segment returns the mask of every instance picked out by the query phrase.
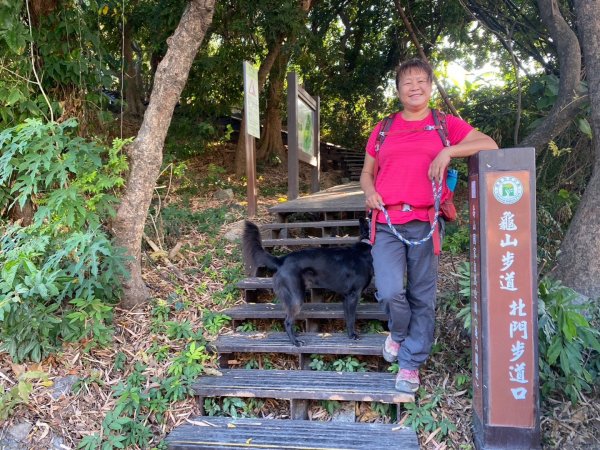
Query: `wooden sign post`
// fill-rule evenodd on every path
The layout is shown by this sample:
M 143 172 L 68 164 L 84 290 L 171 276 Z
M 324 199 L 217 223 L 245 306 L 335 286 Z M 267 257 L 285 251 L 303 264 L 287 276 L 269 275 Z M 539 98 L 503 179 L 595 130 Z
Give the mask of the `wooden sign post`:
M 480 152 L 469 159 L 469 182 L 471 287 L 474 441 L 477 449 L 540 449 L 539 389 L 538 354 L 535 177 L 535 150 L 531 148 L 511 148 Z
M 298 85 L 298 75 L 294 72 L 290 72 L 287 79 L 288 83 L 288 200 L 296 199 L 299 194 L 299 160 L 312 165 L 311 178 L 311 192 L 319 192 L 320 162 L 320 140 L 319 97 L 314 98 Z
M 244 90 L 244 98 L 245 128 L 243 137 L 245 141 L 246 157 L 247 193 L 248 209 L 247 213 L 249 218 L 256 216 L 257 202 L 256 173 L 255 143 L 254 138 L 260 138 L 259 96 L 258 83 L 258 73 L 256 68 L 248 61 L 244 61 L 243 66 Z

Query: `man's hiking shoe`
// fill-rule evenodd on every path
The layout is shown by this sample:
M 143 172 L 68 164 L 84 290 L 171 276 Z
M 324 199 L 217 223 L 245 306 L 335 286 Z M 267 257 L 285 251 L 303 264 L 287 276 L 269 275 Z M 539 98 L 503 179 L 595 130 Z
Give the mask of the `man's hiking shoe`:
M 408 393 L 413 393 L 417 391 L 420 385 L 420 382 L 418 370 L 414 370 L 400 369 L 400 370 L 396 378 L 395 387 L 397 391 Z
M 389 334 L 386 339 L 383 346 L 382 352 L 383 357 L 387 362 L 392 363 L 396 361 L 400 346 L 400 344 L 396 342 L 391 338 L 391 334 Z

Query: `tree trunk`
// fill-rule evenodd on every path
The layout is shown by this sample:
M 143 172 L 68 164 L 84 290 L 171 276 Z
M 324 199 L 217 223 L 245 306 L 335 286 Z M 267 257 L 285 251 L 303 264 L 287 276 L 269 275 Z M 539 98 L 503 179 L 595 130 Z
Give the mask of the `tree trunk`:
M 535 147 L 538 151 L 552 139 L 559 134 L 570 124 L 577 113 L 584 99 L 577 96 L 576 91 L 580 83 L 581 71 L 581 51 L 577 37 L 561 14 L 556 0 L 537 0 L 538 8 L 542 21 L 547 28 L 556 48 L 560 67 L 559 93 L 556 102 L 548 115 L 536 129 L 525 138 L 521 144 L 525 147 Z
M 125 190 L 112 229 L 117 244 L 123 247 L 131 258 L 127 265 L 130 273 L 130 278 L 124 281 L 123 307 L 132 308 L 144 302 L 148 296 L 147 289 L 141 274 L 141 244 L 144 227 L 154 188 L 162 163 L 162 150 L 175 106 L 186 83 L 193 60 L 212 20 L 215 0 L 191 0 L 185 10 L 179 24 L 173 35 L 168 40 L 168 51 L 158 66 L 150 99 L 139 133 L 128 151 L 130 171 Z
M 8 216 L 10 220 L 15 222 L 20 221 L 21 226 L 27 226 L 32 225 L 35 211 L 31 198 L 28 198 L 24 205 L 22 209 L 17 201 L 14 206 L 8 210 Z
M 46 16 L 53 12 L 57 9 L 59 4 L 59 0 L 29 0 L 29 10 L 31 17 L 31 24 L 33 28 L 38 28 L 42 17 Z
M 259 95 L 263 93 L 264 91 L 267 76 L 271 70 L 274 63 L 280 53 L 283 44 L 284 36 L 280 36 L 280 38 L 272 45 L 270 47 L 267 55 L 261 64 L 258 73 L 258 83 Z M 245 174 L 246 168 L 246 149 L 244 136 L 246 124 L 244 110 L 240 127 L 240 136 L 237 144 L 235 160 L 235 171 L 238 176 Z
M 256 156 L 257 161 L 270 161 L 278 157 L 282 163 L 287 163 L 286 154 L 281 135 L 282 123 L 280 110 L 282 101 L 284 80 L 289 56 L 285 53 L 280 53 L 271 71 L 269 78 L 269 86 L 263 133 L 261 137 Z
M 577 25 L 583 46 L 591 109 L 591 124 L 593 135 L 592 143 L 595 160 L 593 172 L 582 199 L 562 243 L 555 274 L 564 284 L 589 297 L 598 298 L 600 291 L 600 224 L 598 220 L 600 207 L 600 20 L 600 2 L 587 0 L 575 0 L 574 4 L 577 21 Z
M 123 50 L 125 70 L 124 71 L 124 86 L 126 105 L 126 113 L 136 117 L 142 117 L 144 108 L 141 98 L 142 96 L 141 85 L 138 85 L 139 77 L 138 77 L 136 64 L 133 58 L 133 49 L 132 28 L 130 24 L 125 24 Z

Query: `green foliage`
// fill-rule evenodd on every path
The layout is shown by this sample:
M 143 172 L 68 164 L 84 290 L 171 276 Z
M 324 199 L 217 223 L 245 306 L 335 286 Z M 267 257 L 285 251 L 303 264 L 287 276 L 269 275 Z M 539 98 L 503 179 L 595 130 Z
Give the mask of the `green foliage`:
M 545 278 L 539 285 L 539 332 L 540 376 L 542 395 L 546 396 L 552 393 L 560 392 L 569 398 L 574 405 L 578 402 L 581 393 L 590 391 L 600 372 L 600 333 L 596 327 L 590 323 L 589 319 L 598 320 L 598 314 L 572 290 L 554 281 Z
M 87 337 L 91 339 L 90 344 L 106 344 L 110 337 L 109 323 L 112 317 L 112 307 L 118 300 L 119 290 L 114 281 L 125 276 L 123 258 L 100 229 L 96 228 L 84 231 L 53 235 L 48 227 L 41 228 L 12 226 L 4 229 L 0 242 L 0 263 L 2 267 L 2 281 L 0 285 L 0 340 L 3 348 L 16 362 L 28 359 L 38 361 L 59 347 L 62 340 L 73 341 Z
M 555 104 L 559 91 L 559 78 L 553 74 L 544 75 L 531 84 L 530 94 L 531 94 L 537 97 L 536 107 L 540 110 L 548 110 Z M 534 122 L 530 125 L 533 129 L 537 124 L 539 120 Z
M 346 358 L 335 360 L 332 364 L 333 370 L 340 372 L 340 371 L 351 372 L 366 372 L 366 363 L 362 363 L 355 358 L 348 355 Z
M 5 387 L 0 383 L 0 420 L 3 421 L 7 420 L 11 415 L 14 409 L 20 404 L 27 404 L 29 400 L 29 396 L 33 390 L 33 386 L 31 382 L 23 381 L 19 381 L 16 385 L 6 390 Z
M 200 183 L 200 186 L 204 188 L 213 190 L 217 188 L 223 189 L 229 187 L 226 182 L 226 171 L 223 167 L 210 163 L 207 168 L 207 171 Z
M 243 399 L 236 397 L 225 397 L 220 399 L 214 398 L 208 398 L 204 400 L 204 411 L 210 416 L 229 416 L 234 418 L 245 417 L 256 417 L 256 411 L 260 411 L 264 405 L 264 401 L 252 398 L 247 399 Z
M 237 332 L 251 332 L 258 331 L 258 326 L 254 323 L 249 321 L 245 321 L 245 322 L 235 328 Z
M 442 246 L 444 251 L 447 251 L 453 254 L 458 254 L 468 252 L 470 243 L 470 232 L 468 226 L 459 226 L 453 223 L 446 223 L 446 234 L 444 237 Z
M 366 364 L 351 356 L 349 356 L 331 361 L 329 361 L 322 355 L 312 354 L 309 366 L 312 370 L 323 371 L 329 371 L 362 372 L 366 372 Z
M 33 392 L 34 386 L 31 380 L 38 380 L 42 385 L 47 386 L 52 385 L 52 382 L 48 380 L 48 374 L 42 371 L 34 370 L 25 372 L 18 376 L 17 384 L 9 389 L 7 389 L 0 383 L 0 420 L 4 421 L 10 417 L 14 409 L 19 405 L 28 403 L 30 394 Z
M 375 334 L 384 332 L 384 327 L 382 322 L 377 320 L 371 320 L 366 322 L 362 330 L 364 333 L 371 334 Z
M 182 322 L 174 321 L 169 321 L 165 322 L 166 328 L 166 336 L 170 339 L 187 339 L 191 338 L 193 334 L 192 325 L 189 321 L 186 320 Z
M 455 377 L 454 378 L 456 385 L 456 389 L 470 388 L 471 384 L 471 377 L 469 374 L 461 373 L 457 373 Z
M 152 328 L 154 332 L 159 332 L 163 329 L 169 318 L 171 309 L 171 305 L 166 301 L 162 299 L 158 298 L 153 300 L 153 306 L 151 312 L 152 320 Z
M 46 220 L 55 230 L 63 227 L 80 228 L 88 224 L 95 226 L 99 225 L 102 218 L 113 215 L 116 198 L 112 193 L 113 189 L 123 186 L 124 182 L 122 174 L 127 168 L 124 155 L 120 150 L 130 141 L 116 140 L 106 156 L 106 150 L 100 146 L 73 135 L 78 124 L 73 118 L 60 124 L 50 123 L 45 124 L 38 120 L 28 119 L 23 124 L 4 130 L 0 135 L 0 146 L 4 149 L 0 161 L 0 185 L 9 187 L 0 191 L 0 208 L 12 207 L 17 203 L 22 209 L 27 201 L 40 205 L 35 215 L 35 223 L 39 228 Z
M 210 150 L 209 142 L 216 140 L 216 129 L 211 123 L 198 120 L 197 116 L 193 115 L 186 115 L 178 111 L 174 117 L 165 144 L 165 156 L 166 160 L 174 159 L 179 161 L 188 159 L 194 157 L 206 155 Z
M 411 427 L 419 433 L 429 434 L 438 429 L 440 430 L 437 436 L 440 438 L 445 438 L 449 432 L 456 431 L 456 427 L 445 414 L 441 406 L 444 399 L 444 394 L 443 389 L 437 387 L 433 393 L 427 393 L 424 388 L 420 388 L 415 403 L 406 403 L 404 407 L 406 411 L 404 424 Z
M 203 405 L 205 413 L 209 416 L 216 416 L 220 413 L 221 409 L 220 405 L 218 403 L 216 398 L 206 398 Z
M 463 327 L 470 335 L 471 331 L 471 321 L 472 319 L 470 298 L 471 300 L 471 289 L 470 266 L 470 262 L 463 262 L 459 265 L 457 273 L 453 274 L 457 277 L 457 282 L 459 286 L 459 295 L 468 301 L 459 310 L 456 317 L 463 320 Z
M 272 370 L 276 368 L 271 359 L 269 355 L 264 355 L 260 354 L 256 357 L 252 357 L 248 360 L 244 366 L 245 369 L 255 369 Z
M 537 213 L 537 254 L 541 275 L 545 275 L 555 264 L 560 247 L 568 226 L 580 202 L 580 198 L 577 192 L 561 189 L 556 190 L 555 188 L 547 189 L 542 188 L 538 190 Z
M 340 401 L 332 400 L 323 400 L 321 401 L 320 402 L 321 406 L 325 409 L 330 416 L 332 415 L 338 410 L 342 407 L 342 403 Z
M 182 346 L 183 350 L 177 353 L 170 364 L 166 378 L 148 377 L 150 372 L 145 364 L 137 362 L 126 379 L 113 387 L 113 396 L 116 400 L 115 408 L 106 414 L 102 422 L 102 432 L 86 436 L 77 446 L 81 449 L 107 449 L 137 447 L 146 448 L 154 437 L 150 424 L 154 422 L 164 423 L 167 413 L 174 403 L 192 395 L 191 384 L 197 376 L 203 372 L 205 365 L 212 357 L 206 350 L 204 342 L 192 341 Z M 186 338 L 176 338 L 169 341 L 174 348 L 182 345 Z M 230 405 L 228 411 L 235 410 L 236 406 Z
M 223 305 L 233 301 L 239 297 L 239 290 L 236 283 L 244 278 L 243 267 L 242 263 L 235 266 L 230 268 L 225 267 L 220 272 L 220 276 L 219 280 L 223 285 L 222 289 L 212 294 L 212 298 L 215 303 L 219 305 Z
M 243 414 L 238 412 L 238 410 L 243 410 L 246 406 L 245 402 L 241 399 L 236 397 L 225 397 L 223 400 L 222 412 L 226 415 L 236 418 Z
M 348 2 L 344 9 L 343 19 L 339 18 L 336 2 L 327 2 L 315 9 L 312 18 L 312 33 L 303 35 L 298 53 L 296 70 L 300 73 L 308 92 L 321 97 L 321 112 L 322 134 L 328 141 L 351 148 L 356 148 L 358 143 L 363 143 L 366 135 L 382 115 L 397 109 L 397 104 L 386 106 L 387 80 L 400 58 L 401 50 L 397 39 L 402 32 L 396 27 L 394 5 L 383 1 L 367 2 Z
M 370 406 L 371 410 L 383 418 L 390 417 L 393 423 L 395 420 L 397 408 L 390 404 L 381 403 L 375 402 L 371 402 Z
M 311 355 L 311 361 L 309 364 L 309 366 L 312 370 L 321 371 L 329 370 L 325 361 L 323 355 L 322 355 L 315 354 Z
M 170 236 L 178 237 L 183 233 L 192 230 L 197 230 L 203 233 L 212 234 L 223 225 L 234 221 L 241 217 L 241 212 L 232 210 L 231 206 L 226 205 L 214 208 L 207 208 L 201 211 L 191 211 L 190 209 L 175 205 L 170 205 L 161 209 L 160 213 L 163 223 L 163 232 L 165 237 Z M 151 213 L 156 212 L 151 210 Z
M 231 320 L 231 318 L 227 315 L 205 310 L 203 316 L 204 327 L 206 331 L 213 335 L 217 335 L 224 326 L 228 325 Z
M 277 332 L 282 332 L 283 330 L 283 322 L 279 320 L 280 321 L 273 321 L 269 327 L 270 331 Z
M 538 286 L 539 364 L 542 396 L 560 393 L 568 397 L 573 403 L 577 403 L 581 393 L 589 392 L 600 374 L 600 332 L 592 322 L 597 322 L 600 316 L 599 312 L 584 301 L 571 289 L 564 286 L 559 282 L 543 279 Z M 460 293 L 466 298 L 470 298 L 469 263 L 463 263 L 456 275 L 461 288 Z M 471 308 L 468 304 L 459 311 L 457 317 L 463 319 L 465 328 L 470 331 L 471 323 Z
M 229 416 L 234 418 L 245 417 L 255 417 L 256 415 L 254 411 L 259 411 L 264 405 L 264 401 L 251 398 L 243 400 L 237 397 L 227 397 L 220 399 L 211 398 L 205 399 L 204 408 L 206 412 L 209 416 Z
M 56 118 L 61 109 L 59 101 L 76 97 L 84 102 L 78 102 L 81 108 L 86 109 L 91 103 L 100 104 L 98 92 L 101 87 L 110 85 L 111 79 L 106 72 L 106 57 L 98 28 L 98 3 L 92 0 L 88 2 L 64 3 L 50 12 L 37 18 L 35 26 L 29 32 L 27 15 L 24 1 L 4 2 L 0 3 L 0 55 L 2 62 L 0 73 L 0 129 L 23 121 L 27 118 L 50 117 L 48 105 L 44 98 L 32 72 L 32 63 L 29 47 L 33 43 L 36 68 L 44 68 L 40 76 L 43 87 L 50 97 L 50 102 Z
M 123 183 L 121 172 L 127 167 L 120 151 L 125 142 L 119 140 L 107 153 L 101 146 L 70 136 L 77 122 L 71 120 L 60 124 L 43 124 L 36 120 L 28 120 L 23 124 L 0 132 L 0 145 L 5 149 L 0 159 L 0 183 L 8 188 L 0 190 L 0 209 L 17 205 L 23 207 L 28 201 L 39 205 L 29 226 L 0 224 L 0 262 L 2 278 L 0 285 L 0 339 L 3 348 L 17 362 L 29 359 L 38 361 L 58 348 L 62 341 L 74 341 L 89 338 L 88 345 L 104 345 L 110 340 L 113 305 L 119 300 L 120 290 L 118 280 L 126 276 L 123 253 L 113 246 L 100 224 L 113 212 L 114 197 L 110 191 Z

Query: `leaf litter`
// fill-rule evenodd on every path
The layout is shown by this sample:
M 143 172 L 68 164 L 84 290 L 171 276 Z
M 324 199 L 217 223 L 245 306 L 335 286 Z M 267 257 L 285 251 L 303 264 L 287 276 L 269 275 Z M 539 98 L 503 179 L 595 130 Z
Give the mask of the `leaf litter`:
M 30 448 L 48 448 L 54 435 L 62 438 L 62 447 L 75 449 L 82 438 L 91 433 L 100 432 L 103 417 L 115 407 L 117 401 L 111 389 L 128 378 L 137 362 L 145 363 L 146 389 L 151 389 L 151 378 L 164 379 L 167 375 L 170 360 L 158 361 L 149 351 L 151 344 L 174 345 L 165 335 L 155 334 L 152 329 L 152 306 L 148 304 L 138 310 L 130 311 L 116 308 L 113 342 L 106 348 L 86 348 L 86 342 L 64 345 L 60 352 L 37 364 L 13 364 L 6 353 L 0 353 L 0 383 L 5 390 L 17 385 L 19 376 L 29 372 L 40 372 L 46 376 L 30 379 L 33 387 L 27 403 L 18 405 L 9 419 L 0 425 L 0 440 L 11 426 L 26 421 L 33 425 L 28 437 Z M 440 427 L 418 433 L 422 449 L 472 449 L 472 416 L 469 360 L 470 341 L 456 315 L 457 311 L 449 306 L 449 298 L 458 296 L 458 285 L 454 276 L 458 264 L 469 256 L 443 253 L 440 262 L 439 292 L 436 340 L 432 356 L 421 372 L 422 384 L 426 393 L 443 392 L 440 402 L 432 413 L 435 419 L 447 418 L 456 427 L 444 436 Z M 143 276 L 154 298 L 169 298 L 176 290 L 186 299 L 188 306 L 172 312 L 170 320 L 191 322 L 193 330 L 203 330 L 203 310 L 218 312 L 244 301 L 240 292 L 229 302 L 215 301 L 213 295 L 227 287 L 220 280 L 205 275 L 206 266 L 198 262 L 205 253 L 216 254 L 215 242 L 226 255 L 234 255 L 238 244 L 220 241 L 205 233 L 191 229 L 180 235 L 171 247 L 159 250 L 159 257 L 152 258 L 153 249 L 148 245 L 143 254 Z M 596 386 L 592 393 L 582 398 L 576 407 L 563 398 L 549 398 L 541 405 L 541 424 L 544 448 L 577 449 L 600 449 L 600 397 Z M 156 446 L 174 427 L 186 423 L 202 426 L 211 426 L 196 417 L 199 412 L 196 399 L 191 397 L 171 404 L 163 423 L 150 415 L 148 419 L 154 435 L 148 447 Z M 257 223 L 272 221 L 267 208 L 277 203 L 284 194 L 287 177 L 280 174 L 281 170 L 266 170 L 261 179 L 276 193 L 271 197 L 259 197 Z M 292 370 L 298 368 L 297 358 L 278 354 L 246 355 L 238 354 L 233 361 L 238 368 L 255 359 L 257 366 Z M 289 402 L 262 398 L 261 409 L 253 411 L 258 418 L 289 418 Z M 371 404 L 357 402 L 355 409 L 357 421 L 390 423 L 390 417 L 375 410 Z M 55 398 L 51 395 L 53 381 L 70 375 L 86 381 L 76 390 Z M 199 211 L 228 204 L 209 193 L 203 196 L 198 195 L 188 199 L 190 211 Z M 331 420 L 331 415 L 321 402 L 311 402 L 309 417 L 313 420 Z M 231 263 L 212 258 L 209 267 L 219 273 Z M 215 375 L 221 372 L 214 356 L 206 366 L 206 372 Z M 197 160 L 189 164 L 199 174 L 210 162 Z M 126 360 L 121 370 L 117 370 L 116 362 L 118 354 L 126 354 Z M 333 186 L 338 182 L 339 174 L 329 174 L 325 182 Z M 366 360 L 368 369 L 385 370 L 380 363 Z M 239 221 L 243 218 L 242 209 L 229 202 Z M 397 423 L 401 426 L 408 420 L 405 409 Z M 182 344 L 170 348 L 171 354 L 184 349 Z M 307 184 L 308 174 L 303 172 L 301 179 Z M 235 331 L 226 325 L 220 332 Z M 204 332 L 208 341 L 216 338 Z

